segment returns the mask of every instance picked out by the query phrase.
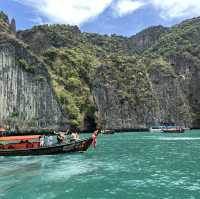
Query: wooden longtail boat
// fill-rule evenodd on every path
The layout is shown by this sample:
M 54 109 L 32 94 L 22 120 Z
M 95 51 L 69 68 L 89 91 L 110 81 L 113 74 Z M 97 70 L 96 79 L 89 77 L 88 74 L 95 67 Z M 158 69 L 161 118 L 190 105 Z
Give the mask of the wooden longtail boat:
M 52 155 L 65 153 L 78 152 L 83 152 L 87 150 L 93 142 L 93 138 L 91 137 L 89 138 L 76 141 L 73 141 L 69 143 L 63 144 L 54 144 L 50 146 L 48 146 L 40 147 L 40 146 L 39 142 L 28 142 L 28 140 L 38 139 L 41 136 L 37 135 L 34 135 L 30 136 L 17 136 L 1 137 L 0 140 L 1 141 L 5 142 L 10 141 L 20 141 L 22 142 L 15 144 L 17 143 L 12 144 L 0 145 L 0 156 L 23 156 L 44 155 Z

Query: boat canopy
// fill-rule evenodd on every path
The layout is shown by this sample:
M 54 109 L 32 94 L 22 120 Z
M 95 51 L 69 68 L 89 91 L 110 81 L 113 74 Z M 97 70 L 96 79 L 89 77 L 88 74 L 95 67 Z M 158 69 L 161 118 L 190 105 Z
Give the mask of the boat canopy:
M 36 139 L 39 139 L 41 135 L 33 135 L 29 136 L 14 136 L 4 137 L 0 137 L 0 141 L 18 141 L 16 140 L 20 141 L 18 140 L 23 141 Z

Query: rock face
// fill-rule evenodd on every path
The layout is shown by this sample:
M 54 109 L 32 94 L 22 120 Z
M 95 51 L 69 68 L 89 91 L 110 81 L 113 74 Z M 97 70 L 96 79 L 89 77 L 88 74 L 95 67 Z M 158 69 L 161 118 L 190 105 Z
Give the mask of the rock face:
M 176 75 L 172 68 L 167 71 L 164 71 L 158 66 L 150 71 L 149 70 L 149 75 L 152 86 L 154 96 L 157 101 L 157 115 L 154 119 L 154 123 L 158 123 L 161 121 L 172 121 L 176 123 L 177 125 L 182 126 L 192 126 L 192 119 L 191 115 L 192 111 L 190 105 L 190 103 L 187 98 L 182 87 L 181 83 L 181 79 L 180 77 Z M 171 69 L 172 73 L 170 74 L 169 72 Z
M 129 54 L 130 52 L 132 53 L 136 52 L 138 53 L 142 53 L 145 49 L 149 48 L 159 40 L 161 36 L 170 31 L 169 30 L 169 29 L 162 26 L 154 26 L 156 27 L 152 27 L 148 28 L 141 32 L 133 36 L 128 39 L 128 44 Z
M 199 92 L 199 63 L 198 59 L 199 49 L 195 42 L 199 40 L 199 18 L 193 20 L 189 20 L 177 26 L 171 28 L 167 28 L 160 26 L 149 28 L 129 38 L 115 35 L 110 36 L 87 33 L 82 33 L 77 29 L 67 26 L 40 26 L 29 30 L 17 32 L 18 37 L 27 43 L 36 54 L 41 55 L 50 48 L 56 48 L 57 50 L 65 48 L 70 49 L 79 49 L 83 46 L 94 53 L 93 55 L 100 63 L 95 76 L 91 77 L 94 81 L 90 82 L 89 85 L 92 94 L 95 100 L 97 110 L 96 117 L 96 123 L 106 128 L 122 129 L 127 128 L 146 128 L 157 122 L 164 121 L 173 121 L 178 125 L 192 127 L 200 127 Z M 183 53 L 190 54 L 195 51 L 192 59 L 180 56 Z M 105 63 L 107 58 L 111 56 L 115 58 L 108 63 Z M 42 41 L 44 49 L 37 48 Z M 122 57 L 121 61 L 117 60 L 118 54 Z M 131 59 L 132 55 L 136 57 L 135 61 Z M 63 57 L 65 56 L 62 49 L 60 51 Z M 83 62 L 79 62 L 80 66 L 75 67 L 80 67 Z M 193 45 L 193 49 L 188 48 Z M 64 66 L 59 69 L 61 71 Z M 138 70 L 142 67 L 142 71 Z M 73 57 L 70 52 L 70 57 Z M 61 81 L 60 86 L 63 86 Z M 66 63 L 63 62 L 59 65 Z
M 113 34 L 110 36 L 105 35 L 101 35 L 94 33 L 82 33 L 77 26 L 57 25 L 45 25 L 43 26 L 36 26 L 29 30 L 19 31 L 17 33 L 17 37 L 21 40 L 28 44 L 34 53 L 38 54 L 42 54 L 48 49 L 53 47 L 56 48 L 64 48 L 62 47 L 71 48 L 86 43 L 93 46 L 97 46 L 103 49 L 107 53 L 118 53 L 120 52 L 126 55 L 129 55 L 135 53 L 142 53 L 146 49 L 150 47 L 158 41 L 161 36 L 170 30 L 161 26 L 152 27 L 145 30 L 129 38 Z
M 187 103 L 185 103 L 183 108 L 181 112 L 188 110 L 192 113 L 192 125 L 195 129 L 200 127 L 200 114 L 199 116 L 200 110 L 200 89 L 199 91 L 200 85 L 200 72 L 199 65 L 193 62 L 193 60 L 187 58 L 181 55 L 174 55 L 169 57 L 168 56 L 169 63 L 171 63 L 174 67 L 174 69 L 179 78 L 178 77 L 179 91 L 182 91 L 182 96 L 184 96 L 185 100 L 183 100 Z M 188 120 L 190 118 L 188 113 Z M 187 107 L 185 106 L 190 105 Z
M 166 28 L 159 26 L 149 28 L 129 38 L 115 35 L 108 36 L 81 32 L 76 26 L 56 25 L 36 26 L 29 30 L 16 32 L 18 39 L 14 39 L 15 29 L 15 21 L 10 22 L 4 14 L 0 14 L 0 29 L 2 37 L 7 36 L 0 43 L 0 68 L 2 72 L 0 78 L 0 104 L 2 112 L 0 118 L 2 122 L 16 120 L 38 126 L 47 126 L 60 123 L 64 118 L 76 124 L 85 123 L 89 126 L 96 124 L 104 128 L 119 129 L 147 128 L 160 121 L 171 121 L 181 126 L 200 128 L 200 49 L 200 18 L 187 21 L 171 28 Z M 50 82 L 52 82 L 57 96 L 54 95 Z M 40 59 L 44 61 L 48 66 L 48 73 L 43 63 Z M 30 51 L 36 54 L 41 59 L 36 58 Z M 14 34 L 8 37 L 8 33 Z
M 154 122 L 154 117 L 155 119 L 157 115 L 156 108 L 156 100 L 152 94 L 152 88 L 147 74 L 142 67 L 132 65 L 133 71 L 128 66 L 128 60 L 123 60 L 118 66 L 120 67 L 115 66 L 115 70 L 111 67 L 112 63 L 108 66 L 103 66 L 98 69 L 98 76 L 95 80 L 93 89 L 93 93 L 99 112 L 98 118 L 99 118 L 98 123 L 106 128 L 111 129 L 139 129 L 145 128 Z M 116 80 L 120 78 L 121 82 L 127 82 L 127 84 L 118 84 Z M 102 78 L 102 77 L 106 76 L 106 79 Z M 113 70 L 114 74 L 110 71 Z
M 17 33 L 17 37 L 21 40 L 22 40 L 29 45 L 32 51 L 36 54 L 40 54 L 44 52 L 48 49 L 53 47 L 57 48 L 66 47 L 73 47 L 77 42 L 79 40 L 80 32 L 79 28 L 77 26 L 59 25 L 45 25 L 43 26 L 36 26 L 29 30 L 22 31 L 18 31 Z
M 12 19 L 10 24 L 10 28 L 11 34 L 17 35 L 16 34 L 16 24 L 15 19 Z
M 0 125 L 6 126 L 6 124 L 12 127 L 13 126 L 17 125 L 21 128 L 32 127 L 51 127 L 60 126 L 62 123 L 63 116 L 58 102 L 51 87 L 49 76 L 47 71 L 43 63 L 37 59 L 34 55 L 27 50 L 25 45 L 21 42 L 15 39 L 13 35 L 6 34 L 4 33 L 0 33 L 0 111 Z
M 128 129 L 147 128 L 153 124 L 165 121 L 172 121 L 181 126 L 192 126 L 192 109 L 190 105 L 190 102 L 185 94 L 181 84 L 181 78 L 175 72 L 171 66 L 164 62 L 163 65 L 159 65 L 159 57 L 154 62 L 149 64 L 148 70 L 146 70 L 143 64 L 134 63 L 129 60 L 123 60 L 113 67 L 111 62 L 109 63 L 109 67 L 102 66 L 97 72 L 98 75 L 94 83 L 93 93 L 99 112 L 98 118 L 100 118 L 99 123 L 105 124 L 106 128 Z M 165 68 L 167 64 L 169 68 Z
M 0 32 L 10 33 L 14 35 L 16 34 L 16 26 L 15 21 L 16 20 L 12 19 L 10 24 L 9 19 L 8 17 L 5 13 L 1 12 L 0 13 Z

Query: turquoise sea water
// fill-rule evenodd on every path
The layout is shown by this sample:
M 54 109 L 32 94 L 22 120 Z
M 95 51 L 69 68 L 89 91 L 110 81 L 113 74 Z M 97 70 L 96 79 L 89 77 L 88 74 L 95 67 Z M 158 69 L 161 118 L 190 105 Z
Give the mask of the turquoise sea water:
M 189 131 L 183 134 L 177 134 L 141 133 L 129 133 L 99 136 L 97 149 L 91 149 L 87 152 L 82 154 L 61 155 L 55 156 L 27 157 L 0 157 L 0 199 L 98 199 L 132 199 L 136 198 L 147 199 L 186 199 L 200 198 L 200 131 Z

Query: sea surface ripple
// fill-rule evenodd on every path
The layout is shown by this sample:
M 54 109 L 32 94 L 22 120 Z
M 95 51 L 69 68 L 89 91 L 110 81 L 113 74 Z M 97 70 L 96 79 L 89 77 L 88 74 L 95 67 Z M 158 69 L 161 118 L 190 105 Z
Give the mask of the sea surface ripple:
M 98 145 L 96 149 L 91 149 L 85 153 L 77 154 L 51 156 L 25 157 L 0 157 L 0 199 L 138 199 L 198 199 L 200 191 L 200 131 L 187 131 L 185 134 L 178 134 L 142 133 L 125 133 L 110 135 L 100 135 L 98 139 Z

